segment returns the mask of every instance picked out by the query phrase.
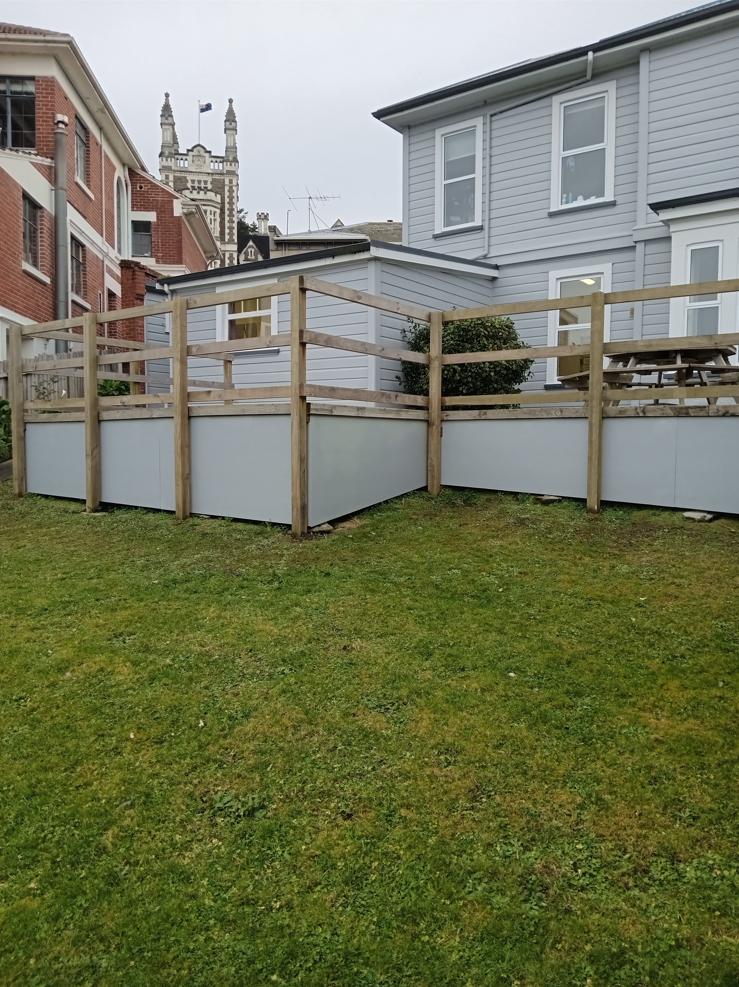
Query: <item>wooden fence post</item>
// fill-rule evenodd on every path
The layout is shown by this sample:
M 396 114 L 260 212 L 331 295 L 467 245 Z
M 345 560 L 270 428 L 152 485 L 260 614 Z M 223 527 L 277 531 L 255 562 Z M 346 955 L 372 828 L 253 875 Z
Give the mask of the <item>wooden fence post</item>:
M 101 462 L 99 408 L 97 373 L 98 369 L 97 334 L 96 313 L 88 312 L 83 317 L 83 362 L 84 404 L 85 425 L 86 501 L 86 512 L 93 512 L 99 509 L 101 494 Z
M 442 412 L 442 365 L 441 361 L 443 329 L 443 313 L 433 311 L 430 315 L 429 376 L 429 395 L 427 445 L 427 487 L 430 494 L 436 496 L 440 493 L 441 487 Z
M 233 358 L 227 357 L 223 359 L 223 386 L 224 390 L 229 390 L 233 389 Z M 224 400 L 224 404 L 228 405 L 234 402 L 230 399 Z
M 8 329 L 8 395 L 11 412 L 11 434 L 13 461 L 13 491 L 16 496 L 23 496 L 26 492 L 26 465 L 23 374 L 22 353 L 22 334 L 20 325 L 11 325 Z
M 600 509 L 601 493 L 603 405 L 603 358 L 605 309 L 603 292 L 594 292 L 592 296 L 591 311 L 588 399 L 588 444 L 587 467 L 587 510 L 596 514 Z
M 187 301 L 184 296 L 174 297 L 171 322 L 173 414 L 174 463 L 175 479 L 175 512 L 177 520 L 184 520 L 190 516 L 191 506 L 191 461 L 189 417 L 187 333 Z
M 302 335 L 306 327 L 306 293 L 303 277 L 299 276 L 293 282 L 290 293 L 291 366 L 290 383 L 291 443 L 291 484 L 292 536 L 300 537 L 306 534 L 308 529 L 308 411 L 305 393 L 307 370 L 306 344 Z

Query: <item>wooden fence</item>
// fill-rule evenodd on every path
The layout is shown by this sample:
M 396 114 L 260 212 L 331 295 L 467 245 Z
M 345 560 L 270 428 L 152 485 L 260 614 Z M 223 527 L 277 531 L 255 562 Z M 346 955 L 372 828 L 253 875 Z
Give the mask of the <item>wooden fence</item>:
M 308 418 L 311 403 L 319 401 L 370 403 L 392 409 L 387 415 L 427 418 L 427 489 L 434 495 L 441 490 L 442 422 L 460 414 L 458 406 L 501 407 L 488 416 L 554 417 L 564 414 L 581 414 L 588 419 L 587 508 L 597 513 L 601 500 L 602 419 L 611 414 L 643 414 L 637 403 L 654 401 L 655 391 L 637 387 L 624 392 L 603 385 L 603 357 L 624 349 L 624 342 L 604 342 L 605 310 L 608 305 L 739 291 L 739 279 L 502 304 L 437 312 L 410 303 L 301 276 L 273 284 L 173 299 L 157 304 L 10 329 L 6 375 L 12 414 L 15 494 L 25 494 L 25 422 L 85 421 L 86 508 L 94 512 L 100 505 L 100 420 L 119 418 L 172 417 L 174 429 L 175 514 L 179 520 L 189 517 L 191 509 L 190 418 L 196 415 L 266 413 L 277 410 L 277 405 L 253 405 L 258 402 L 289 402 L 291 422 L 291 494 L 293 534 L 300 537 L 308 531 Z M 454 354 L 443 354 L 443 325 L 470 318 L 556 311 L 573 307 L 590 309 L 590 342 Z M 587 355 L 590 367 L 587 389 L 450 397 L 442 397 L 442 370 L 445 365 Z M 429 354 L 390 348 L 379 344 L 307 329 L 307 292 L 329 296 L 430 324 Z M 311 345 L 422 364 L 430 369 L 427 395 L 307 383 L 307 347 Z M 188 344 L 186 315 L 190 310 L 279 294 L 290 297 L 290 331 L 255 338 Z M 67 356 L 45 360 L 44 371 L 82 382 L 82 393 L 40 398 L 31 395 L 25 379 L 39 373 L 38 361 L 22 360 L 22 342 L 29 337 L 60 339 L 79 348 Z M 285 386 L 233 387 L 230 364 L 236 354 L 276 346 L 290 347 L 290 379 Z M 164 313 L 171 314 L 171 345 L 161 346 L 97 335 L 99 324 Z M 106 378 L 144 384 L 146 360 L 172 360 L 171 390 L 166 393 L 137 393 L 105 397 L 98 396 L 98 382 Z M 661 388 L 658 399 L 739 398 L 739 384 L 705 385 Z M 207 358 L 224 364 L 224 385 L 188 379 L 189 357 Z M 698 349 L 739 343 L 739 332 L 681 338 L 681 347 Z M 629 342 L 633 352 L 656 352 L 669 346 L 668 337 Z M 612 401 L 627 400 L 635 405 L 628 408 L 606 407 Z M 720 413 L 737 413 L 739 403 Z M 483 417 L 483 411 L 460 413 Z

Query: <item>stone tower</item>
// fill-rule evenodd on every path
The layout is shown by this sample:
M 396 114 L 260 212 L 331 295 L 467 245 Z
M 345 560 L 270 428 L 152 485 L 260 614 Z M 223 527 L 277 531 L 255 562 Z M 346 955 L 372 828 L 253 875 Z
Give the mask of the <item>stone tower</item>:
M 181 154 L 175 127 L 174 115 L 169 99 L 169 93 L 165 93 L 165 99 L 160 113 L 161 143 L 159 158 L 160 177 L 162 181 L 201 207 L 221 250 L 220 266 L 229 266 L 237 263 L 237 221 L 239 184 L 237 142 L 237 122 L 232 99 L 229 99 L 224 121 L 225 151 L 223 156 L 215 155 L 200 142 Z

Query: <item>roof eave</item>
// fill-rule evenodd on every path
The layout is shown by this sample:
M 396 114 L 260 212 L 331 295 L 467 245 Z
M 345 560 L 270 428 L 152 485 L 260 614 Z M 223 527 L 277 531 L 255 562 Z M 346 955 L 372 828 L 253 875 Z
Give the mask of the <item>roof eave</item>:
M 557 82 L 577 73 L 581 62 L 586 63 L 589 51 L 598 57 L 599 68 L 611 67 L 625 60 L 647 42 L 665 44 L 679 36 L 713 29 L 718 22 L 739 19 L 739 0 L 721 0 L 713 5 L 694 9 L 586 45 L 556 53 L 447 86 L 379 109 L 372 114 L 376 119 L 399 131 L 405 127 L 432 117 L 464 110 L 470 106 L 494 102 L 519 91 Z

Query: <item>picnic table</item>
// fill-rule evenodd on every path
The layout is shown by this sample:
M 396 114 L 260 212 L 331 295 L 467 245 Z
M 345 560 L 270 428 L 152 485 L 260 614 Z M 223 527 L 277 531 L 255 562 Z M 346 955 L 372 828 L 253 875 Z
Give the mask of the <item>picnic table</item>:
M 633 386 L 655 388 L 654 404 L 659 403 L 658 389 L 667 386 L 687 387 L 711 383 L 735 383 L 739 381 L 739 366 L 730 364 L 730 358 L 736 354 L 736 348 L 732 346 L 720 346 L 697 349 L 682 344 L 678 339 L 661 350 L 648 352 L 636 351 L 625 344 L 623 349 L 610 353 L 608 366 L 603 370 L 604 386 L 614 389 L 624 389 L 624 398 L 611 402 L 616 405 L 621 400 L 628 400 L 628 389 Z M 589 379 L 589 370 L 583 370 L 577 373 L 565 375 L 558 378 L 564 386 L 579 389 L 587 388 Z M 716 404 L 717 397 L 708 397 L 708 405 Z

